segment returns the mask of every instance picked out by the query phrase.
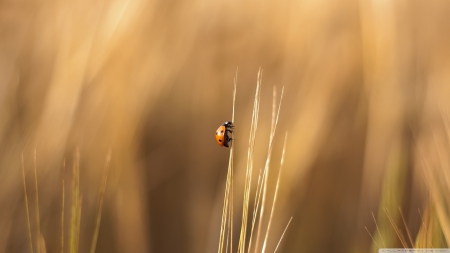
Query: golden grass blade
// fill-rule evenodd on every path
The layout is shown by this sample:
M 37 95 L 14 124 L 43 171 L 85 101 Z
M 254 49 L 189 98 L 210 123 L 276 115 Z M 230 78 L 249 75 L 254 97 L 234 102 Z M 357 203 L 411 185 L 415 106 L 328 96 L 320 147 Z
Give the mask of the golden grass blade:
M 252 251 L 251 250 L 252 245 L 254 228 L 256 223 L 256 218 L 258 217 L 257 212 L 258 212 L 262 194 L 263 184 L 260 182 L 265 182 L 266 175 L 266 171 L 262 167 L 261 169 L 258 178 L 257 188 L 256 190 L 253 213 L 252 223 L 250 235 L 248 252 Z M 273 94 L 272 107 L 271 128 L 270 133 L 272 133 L 274 128 L 275 123 L 276 107 L 276 88 L 277 87 L 273 86 Z
M 82 195 L 80 195 L 79 199 L 79 203 L 77 213 L 77 222 L 76 233 L 76 237 L 75 252 L 79 252 L 79 247 L 80 231 L 81 219 L 82 201 Z
M 237 67 L 234 80 L 234 84 L 233 99 L 232 116 L 232 122 L 234 125 L 235 119 L 235 102 L 237 86 L 238 67 Z
M 433 170 L 429 170 L 430 175 L 429 178 L 432 177 L 434 182 L 430 188 L 431 196 L 433 200 L 434 204 L 434 210 L 441 225 L 441 229 L 444 235 L 447 245 L 450 245 L 450 226 L 447 225 L 450 223 L 450 218 L 448 210 L 450 209 L 449 202 L 450 204 L 450 176 L 448 168 L 448 148 L 446 151 L 439 149 L 437 149 L 439 160 L 440 167 Z M 440 108 L 441 116 L 444 123 L 445 132 L 447 137 L 447 147 L 450 147 L 450 128 L 449 124 L 450 120 L 450 116 L 448 110 Z M 435 144 L 437 145 L 436 135 L 434 131 L 432 131 L 433 136 Z M 440 180 L 443 176 L 445 183 Z
M 66 171 L 65 162 L 65 158 L 63 161 L 63 165 L 62 182 L 62 202 L 61 221 L 61 253 L 65 252 L 64 251 L 64 222 L 65 204 L 65 169 Z
M 273 215 L 276 204 L 277 197 L 280 183 L 280 178 L 282 169 L 284 162 L 285 153 L 287 138 L 287 134 L 286 132 L 282 153 L 282 155 L 280 163 L 280 167 L 278 173 L 277 181 L 271 210 L 268 224 L 265 237 L 263 244 L 262 251 L 260 252 L 264 253 L 266 249 L 268 239 L 271 226 L 273 219 Z
M 398 228 L 395 223 L 386 207 L 384 207 L 384 210 L 391 224 L 391 226 L 392 226 L 404 248 L 407 248 L 407 246 L 405 242 L 403 241 L 402 236 L 401 236 Z
M 78 227 L 79 223 L 80 205 L 79 179 L 79 151 L 77 148 L 76 158 L 74 162 L 73 168 L 72 185 L 72 193 L 71 216 L 71 220 L 70 243 L 70 253 L 78 253 L 78 235 L 79 231 Z
M 228 251 L 229 246 L 231 250 L 230 242 L 231 238 L 230 239 L 230 234 L 231 230 L 230 232 L 231 216 L 230 218 L 231 213 L 229 209 L 227 211 L 228 218 L 226 219 L 228 219 L 227 226 L 227 233 L 226 238 L 227 238 L 226 242 L 226 246 L 225 251 L 227 253 Z M 230 200 L 229 204 L 231 202 Z M 232 251 L 229 251 L 231 252 L 232 252 Z
M 410 232 L 405 221 L 404 216 L 400 207 L 399 205 L 398 207 L 399 211 L 404 225 L 409 239 L 412 246 L 414 245 Z
M 383 247 L 386 248 L 386 245 L 385 244 L 379 228 L 378 224 L 376 220 L 373 212 L 371 212 L 372 214 L 373 219 L 376 226 L 377 231 L 382 243 Z
M 37 170 L 36 159 L 37 161 L 36 154 L 36 148 L 34 151 L 34 173 L 36 196 L 36 206 L 37 232 L 38 239 L 37 242 L 37 252 L 40 253 L 40 249 L 41 249 L 40 245 L 40 241 L 39 238 L 41 234 L 40 229 L 40 223 L 39 204 L 39 198 L 38 187 Z
M 440 223 L 445 225 L 440 226 L 444 235 L 447 244 L 450 244 L 450 227 L 445 224 L 450 224 L 450 220 L 448 214 L 448 207 L 445 203 L 445 201 L 441 201 L 446 198 L 442 195 L 445 195 L 442 188 L 438 186 L 439 182 L 438 178 L 439 178 L 439 171 L 433 171 L 433 169 L 424 158 L 423 152 L 420 150 L 418 150 L 419 156 L 419 160 L 422 166 L 430 194 L 435 210 L 437 216 Z M 422 224 L 425 234 L 426 238 L 428 238 L 427 228 L 424 224 L 421 213 L 419 208 L 418 210 L 422 220 Z M 416 239 L 416 245 L 418 240 Z
M 225 192 L 224 203 L 222 214 L 222 218 L 221 225 L 219 241 L 219 247 L 218 252 L 221 253 L 223 252 L 224 240 L 226 231 L 225 230 L 227 219 L 228 203 L 229 199 L 228 195 L 229 191 L 229 183 L 228 181 L 229 179 L 227 174 L 227 179 Z M 228 171 L 230 170 L 229 168 Z
M 230 180 L 230 212 L 229 226 L 230 240 L 230 252 L 233 252 L 233 215 L 234 211 L 233 198 L 233 191 L 234 173 L 233 169 L 234 159 L 234 145 L 231 146 L 230 155 L 231 159 L 230 160 L 230 175 L 231 173 Z M 237 66 L 234 81 L 233 101 L 232 114 L 232 119 L 233 125 L 235 122 L 235 102 L 236 100 L 237 84 L 238 68 Z M 232 138 L 234 139 L 234 131 L 233 134 L 232 132 L 233 136 Z
M 274 251 L 274 253 L 276 252 L 279 247 L 280 244 L 290 224 L 293 218 L 294 217 L 291 217 L 287 225 L 286 226 L 285 230 L 283 232 L 277 245 Z
M 245 252 L 245 247 L 247 227 L 248 214 L 249 198 L 250 196 L 251 178 L 253 167 L 254 147 L 255 143 L 255 139 L 257 127 L 259 111 L 260 94 L 260 90 L 262 75 L 262 70 L 260 69 L 258 73 L 257 85 L 255 94 L 254 105 L 252 115 L 252 119 L 250 132 L 248 153 L 247 162 L 246 175 L 244 193 L 242 217 L 238 252 Z
M 227 222 L 231 222 L 228 218 L 227 220 L 229 209 L 230 197 L 230 193 L 232 178 L 233 172 L 232 174 L 233 166 L 233 151 L 234 149 L 232 144 L 230 151 L 229 163 L 227 175 L 226 187 L 225 191 L 224 204 L 222 216 L 221 229 L 219 243 L 219 253 L 223 252 L 223 249 L 226 232 Z
M 450 186 L 450 175 L 446 165 L 444 165 L 448 163 L 448 161 L 446 161 L 447 155 L 447 151 L 442 149 L 443 148 L 436 148 L 436 152 L 438 159 L 438 166 L 434 168 L 434 174 L 436 174 L 437 178 L 443 179 L 442 185 L 445 181 L 446 186 Z M 436 135 L 436 131 L 431 131 L 432 137 L 433 135 L 434 144 L 438 147 L 438 138 Z M 449 194 L 443 194 L 442 197 L 445 198 L 443 202 L 444 203 L 450 203 L 450 198 Z M 432 181 L 435 182 L 439 182 L 437 181 Z M 445 121 L 445 119 L 442 120 Z M 445 186 L 442 187 L 445 188 Z M 437 169 L 440 168 L 442 169 Z
M 39 251 L 43 253 L 46 253 L 47 252 L 46 247 L 45 239 L 44 238 L 42 234 L 41 233 L 38 239 L 40 247 Z
M 421 221 L 421 224 L 424 230 L 425 236 L 426 240 L 425 238 L 426 243 L 428 243 L 433 247 L 433 245 L 428 232 L 428 225 L 426 224 L 425 223 L 421 212 L 419 208 L 418 211 Z M 429 242 L 428 241 L 429 239 Z
M 233 225 L 234 207 L 234 186 L 233 180 L 234 176 L 233 168 L 230 170 L 232 171 L 231 176 L 231 192 L 230 196 L 231 196 L 230 202 L 231 200 L 230 209 L 230 231 L 231 251 L 229 252 L 234 252 L 232 251 L 233 249 Z M 232 160 L 232 165 L 234 162 L 232 158 Z
M 256 219 L 258 216 L 258 212 L 261 200 L 263 184 L 265 176 L 266 176 L 265 172 L 267 172 L 262 168 L 261 167 L 258 178 L 257 187 L 255 195 L 255 200 L 254 202 L 255 204 L 253 209 L 252 222 L 250 234 L 248 252 L 252 251 L 251 250 L 252 245 L 254 228 L 256 223 Z
M 281 106 L 283 96 L 284 92 L 284 88 L 283 86 L 278 107 L 278 111 L 274 122 L 274 126 L 270 135 L 269 146 L 269 148 L 265 166 L 264 170 L 265 178 L 264 176 L 262 199 L 260 211 L 258 223 L 258 228 L 256 237 L 255 248 L 255 253 L 258 251 L 259 242 L 261 230 L 262 226 L 261 225 L 262 219 L 263 221 L 265 207 L 266 197 L 266 193 L 268 180 L 269 168 L 273 147 L 273 140 L 275 135 L 279 117 Z
M 369 231 L 365 225 L 364 227 L 365 229 L 369 235 L 372 239 L 377 248 L 381 248 L 379 246 L 376 242 L 372 235 Z
M 252 223 L 249 242 L 248 252 L 251 252 L 253 237 L 254 228 L 256 223 L 256 218 L 258 217 L 257 213 L 259 209 L 262 194 L 264 186 L 264 183 L 260 183 L 262 182 L 266 182 L 267 170 L 262 168 L 260 171 L 258 178 L 257 188 L 255 196 L 255 206 L 254 204 Z M 274 130 L 275 123 L 276 109 L 276 88 L 277 87 L 273 86 L 273 94 L 272 107 L 271 128 L 270 133 L 272 134 Z M 258 232 L 260 231 L 258 227 Z M 262 173 L 262 178 L 261 175 L 261 171 Z
M 271 128 L 270 132 L 272 133 L 274 128 L 275 123 L 276 107 L 276 99 L 277 91 L 276 86 L 273 86 L 273 93 L 272 110 L 272 115 L 271 120 L 272 118 L 271 124 Z
M 97 211 L 95 226 L 90 252 L 93 253 L 95 252 L 97 243 L 98 236 L 100 225 L 101 220 L 103 203 L 104 199 L 104 195 L 106 190 L 107 180 L 109 171 L 111 156 L 111 151 L 109 151 L 106 161 L 105 170 L 102 180 L 100 191 L 100 195 L 99 200 Z
M 28 231 L 29 242 L 30 248 L 30 252 L 33 252 L 33 245 L 32 241 L 31 228 L 29 212 L 28 199 L 27 195 L 26 182 L 24 163 L 24 157 L 22 152 L 22 175 L 24 191 L 25 203 L 27 219 Z
M 230 149 L 229 163 L 228 168 L 226 186 L 224 199 L 224 203 L 222 215 L 222 219 L 220 232 L 219 243 L 219 247 L 218 252 L 221 253 L 223 252 L 224 243 L 226 234 L 226 228 L 228 223 L 229 234 L 226 244 L 227 246 L 225 250 L 227 253 L 228 249 L 228 240 L 230 244 L 230 250 L 232 253 L 232 232 L 233 228 L 232 225 L 233 213 L 232 215 L 233 209 L 232 200 L 233 192 L 232 194 L 233 184 L 233 165 L 234 147 L 233 142 Z M 236 73 L 234 80 L 233 100 L 232 113 L 232 122 L 234 125 L 235 111 L 235 102 L 237 85 L 237 81 L 238 67 Z M 234 139 L 234 136 L 231 137 Z

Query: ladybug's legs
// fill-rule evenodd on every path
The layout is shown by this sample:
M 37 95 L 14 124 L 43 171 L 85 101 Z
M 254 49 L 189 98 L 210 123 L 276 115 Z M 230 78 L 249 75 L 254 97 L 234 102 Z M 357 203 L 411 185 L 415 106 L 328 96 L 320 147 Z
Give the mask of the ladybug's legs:
M 229 144 L 230 143 L 231 144 L 233 140 L 233 138 L 229 137 L 226 135 L 225 137 L 226 141 L 226 145 L 227 143 L 226 147 L 229 147 L 228 143 Z
M 232 124 L 231 126 L 227 126 L 226 128 L 226 132 L 232 133 L 234 129 L 234 127 Z

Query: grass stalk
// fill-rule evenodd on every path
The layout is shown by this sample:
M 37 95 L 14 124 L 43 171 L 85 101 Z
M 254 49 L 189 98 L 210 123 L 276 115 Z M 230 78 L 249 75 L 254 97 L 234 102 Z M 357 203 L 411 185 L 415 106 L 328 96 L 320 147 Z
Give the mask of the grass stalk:
M 432 243 L 432 239 L 431 241 L 428 231 L 428 223 L 429 223 L 427 219 L 427 224 L 425 224 L 422 213 L 421 212 L 419 208 L 418 207 L 418 211 L 421 221 L 421 225 L 423 226 L 425 233 L 425 239 L 426 237 L 425 241 L 428 242 L 428 239 L 431 246 L 432 247 L 433 247 Z
M 294 217 L 291 217 L 283 232 L 277 245 L 274 251 L 274 253 L 276 252 L 279 247 L 279 245 L 280 245 L 283 238 L 293 218 Z
M 233 197 L 233 165 L 234 147 L 233 142 L 230 149 L 230 154 L 229 159 L 227 175 L 226 186 L 224 200 L 224 204 L 222 214 L 222 219 L 220 232 L 219 243 L 219 247 L 218 252 L 222 253 L 224 248 L 224 244 L 225 238 L 227 234 L 226 229 L 228 226 L 228 233 L 225 251 L 226 253 L 228 250 L 228 242 L 230 245 L 230 252 L 232 252 L 232 248 L 233 228 L 232 224 L 233 216 L 233 203 L 232 205 Z M 238 69 L 236 69 L 236 74 L 234 80 L 233 100 L 232 113 L 232 119 L 231 121 L 234 125 L 235 121 L 235 103 L 237 84 L 237 79 Z M 234 136 L 231 137 L 234 139 Z
M 37 222 L 36 220 L 37 226 L 37 237 L 40 238 L 41 234 L 40 229 L 40 222 L 39 203 L 38 182 L 37 175 L 37 168 L 36 159 L 37 161 L 36 148 L 34 151 L 34 176 L 35 182 L 36 200 L 36 216 Z M 41 246 L 40 241 L 40 239 L 39 238 L 37 241 L 37 252 L 40 253 Z
M 273 215 L 276 204 L 280 182 L 281 173 L 284 162 L 285 153 L 287 138 L 287 133 L 286 133 L 283 147 L 281 160 L 280 163 L 280 167 L 278 173 L 276 186 L 274 195 L 270 214 L 267 228 L 263 245 L 261 252 L 262 253 L 266 252 L 265 251 L 267 246 L 267 242 L 269 235 L 270 230 L 273 219 Z M 278 120 L 278 115 L 277 118 Z
M 64 225 L 65 201 L 65 169 L 66 171 L 65 162 L 65 158 L 63 161 L 63 165 L 62 182 L 62 199 L 61 224 L 61 253 L 65 252 L 64 251 Z
M 271 158 L 272 154 L 273 146 L 273 140 L 275 135 L 278 122 L 281 105 L 282 100 L 284 91 L 284 87 L 281 93 L 280 100 L 277 113 L 276 118 L 272 118 L 272 124 L 269 143 L 269 148 L 265 166 L 264 171 L 265 176 L 264 177 L 262 189 L 263 191 L 259 217 L 258 224 L 258 228 L 256 237 L 255 248 L 255 253 L 258 251 L 259 242 L 262 225 L 261 225 L 264 215 L 265 206 L 266 198 L 266 194 L 268 181 L 268 177 Z M 274 102 L 275 104 L 275 100 L 274 98 Z M 274 116 L 274 114 L 271 115 Z
M 254 157 L 256 134 L 258 123 L 262 77 L 262 69 L 260 69 L 257 78 L 257 82 L 252 113 L 252 117 L 250 129 L 249 143 L 247 153 L 247 160 L 245 176 L 244 191 L 242 210 L 242 216 L 237 252 L 241 253 L 253 251 L 252 246 L 255 228 L 258 227 L 258 237 L 260 233 L 268 182 L 270 160 L 273 148 L 273 142 L 279 117 L 284 88 L 281 94 L 279 103 L 277 109 L 276 96 L 276 89 L 273 90 L 273 100 L 272 117 L 270 139 L 267 158 L 264 166 L 259 173 L 252 214 L 250 233 L 247 232 L 248 227 L 250 194 L 251 190 L 254 161 Z M 225 193 L 223 210 L 218 252 L 233 252 L 233 169 L 234 149 L 232 144 L 230 154 Z M 284 160 L 287 137 L 286 137 L 283 149 L 273 201 L 266 232 L 264 239 L 263 251 L 265 251 L 270 230 L 277 198 L 280 182 L 280 177 Z M 235 101 L 236 91 L 236 76 L 235 81 L 233 99 L 233 109 L 232 122 L 234 122 Z M 290 219 L 284 231 L 277 246 L 278 247 L 292 219 Z M 250 240 L 245 240 L 248 235 Z M 257 251 L 257 246 L 254 250 Z
M 391 226 L 392 226 L 404 248 L 407 248 L 407 246 L 403 239 L 402 238 L 402 237 L 399 230 L 394 221 L 394 220 L 390 214 L 387 208 L 385 207 L 384 206 L 384 210 L 391 224 Z
M 239 245 L 238 252 L 245 253 L 245 247 L 247 228 L 248 212 L 250 193 L 251 183 L 251 179 L 253 167 L 253 163 L 255 140 L 259 113 L 260 95 L 260 90 L 262 74 L 261 68 L 258 73 L 257 85 L 255 94 L 254 105 L 252 115 L 252 119 L 250 132 L 248 153 L 247 162 L 246 174 L 243 203 L 242 220 L 240 234 Z
M 79 252 L 79 248 L 80 230 L 81 220 L 82 202 L 82 195 L 80 195 L 79 199 L 79 203 L 77 213 L 77 220 L 76 235 L 75 252 Z
M 404 217 L 403 213 L 400 207 L 398 206 L 399 211 L 404 225 L 409 239 L 411 245 L 414 246 L 414 245 L 410 232 L 408 228 L 405 220 Z
M 98 205 L 94 232 L 92 240 L 91 248 L 90 252 L 93 253 L 95 252 L 97 243 L 98 236 L 100 225 L 102 212 L 102 208 L 104 199 L 104 196 L 106 189 L 108 174 L 110 165 L 111 155 L 111 150 L 108 154 L 106 161 L 105 170 L 105 171 L 102 178 L 102 182 L 100 190 L 100 196 Z
M 367 228 L 368 227 L 364 226 L 365 229 L 369 235 L 376 246 L 378 248 L 380 248 L 378 244 L 376 242 L 374 238 Z
M 258 212 L 262 196 L 262 191 L 264 179 L 266 175 L 266 171 L 262 168 L 261 168 L 259 173 L 257 185 L 257 189 L 256 189 L 254 205 L 252 219 L 250 234 L 248 252 L 250 252 L 251 251 L 254 231 L 255 226 L 257 217 L 258 217 Z
M 79 225 L 80 203 L 79 180 L 79 151 L 77 148 L 76 158 L 74 162 L 73 168 L 72 185 L 72 196 L 71 213 L 71 217 L 70 240 L 70 253 L 78 253 L 78 241 L 79 231 L 78 227 Z
M 29 244 L 30 248 L 30 252 L 34 253 L 33 252 L 33 247 L 31 231 L 31 227 L 29 211 L 28 199 L 27 195 L 26 182 L 25 169 L 23 152 L 21 157 L 22 159 L 22 175 L 24 191 L 25 202 L 27 219 L 28 231 Z

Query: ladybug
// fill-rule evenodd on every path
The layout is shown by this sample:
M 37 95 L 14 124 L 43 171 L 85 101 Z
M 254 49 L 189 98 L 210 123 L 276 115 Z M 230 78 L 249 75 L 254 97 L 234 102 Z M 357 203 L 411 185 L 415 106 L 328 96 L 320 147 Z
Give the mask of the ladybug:
M 233 140 L 232 139 L 228 134 L 229 133 L 233 133 L 233 129 L 234 127 L 232 123 L 227 121 L 228 122 L 224 122 L 217 130 L 215 134 L 215 137 L 218 144 L 223 147 L 229 147 L 229 143 Z

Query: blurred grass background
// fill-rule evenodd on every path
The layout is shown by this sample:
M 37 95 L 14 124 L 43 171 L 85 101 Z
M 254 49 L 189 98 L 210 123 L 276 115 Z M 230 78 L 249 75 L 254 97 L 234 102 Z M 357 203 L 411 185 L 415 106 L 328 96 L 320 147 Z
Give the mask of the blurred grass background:
M 268 249 L 274 248 L 289 218 L 294 216 L 279 252 L 367 252 L 378 249 L 363 227 L 368 228 L 379 246 L 403 247 L 384 211 L 385 206 L 407 239 L 399 211 L 400 207 L 416 246 L 423 246 L 446 247 L 450 239 L 449 213 L 450 195 L 450 2 L 417 0 L 379 1 L 310 1 L 217 1 L 77 0 L 0 0 L 0 252 L 27 252 L 29 246 L 21 171 L 21 153 L 25 158 L 28 192 L 33 197 L 34 149 L 37 154 L 36 164 L 39 187 L 40 226 L 48 253 L 60 251 L 61 179 L 71 179 L 70 169 L 62 170 L 63 159 L 71 169 L 78 147 L 80 155 L 80 185 L 82 204 L 79 252 L 87 252 L 90 247 L 104 164 L 108 151 L 112 150 L 111 165 L 96 252 L 213 252 L 217 250 L 228 151 L 216 144 L 213 135 L 218 126 L 231 118 L 233 79 L 239 66 L 236 108 L 235 199 L 239 199 L 244 175 L 253 98 L 258 68 L 263 67 L 260 126 L 257 133 L 255 171 L 264 165 L 270 127 L 272 87 L 286 86 L 278 132 L 289 131 L 289 137 L 279 196 Z M 274 160 L 280 157 L 283 133 L 276 137 Z M 380 231 L 378 235 L 371 212 L 376 215 Z M 32 232 L 36 230 L 36 217 L 31 215 Z M 34 199 L 30 197 L 30 210 L 36 210 Z M 240 201 L 234 209 L 241 210 Z

